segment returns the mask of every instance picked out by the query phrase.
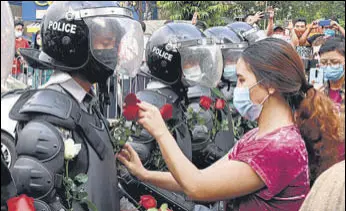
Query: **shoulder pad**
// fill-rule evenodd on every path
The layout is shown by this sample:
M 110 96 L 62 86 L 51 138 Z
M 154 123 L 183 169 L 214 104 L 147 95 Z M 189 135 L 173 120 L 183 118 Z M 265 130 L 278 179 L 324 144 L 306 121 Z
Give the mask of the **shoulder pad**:
M 144 101 L 154 105 L 160 108 L 165 104 L 175 104 L 179 98 L 179 97 L 174 91 L 169 88 L 161 88 L 163 89 L 149 90 L 145 90 L 141 91 L 136 94 L 141 101 Z
M 9 115 L 11 119 L 18 121 L 29 121 L 40 115 L 49 116 L 53 118 L 65 121 L 69 119 L 71 115 L 73 108 L 77 108 L 80 106 L 72 98 L 65 94 L 54 90 L 48 89 L 44 89 L 40 90 L 29 90 L 22 94 L 21 96 L 12 108 Z
M 212 96 L 210 88 L 201 86 L 192 86 L 194 87 L 189 87 L 188 92 L 187 94 L 189 99 L 194 98 L 198 98 L 202 96 L 206 96 L 210 97 Z

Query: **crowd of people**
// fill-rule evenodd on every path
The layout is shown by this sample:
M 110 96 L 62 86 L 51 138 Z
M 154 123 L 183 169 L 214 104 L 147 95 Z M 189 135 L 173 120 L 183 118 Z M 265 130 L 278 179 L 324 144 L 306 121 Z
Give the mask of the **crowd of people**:
M 149 78 L 155 82 L 155 88 L 169 87 L 179 95 L 186 89 L 197 85 L 219 89 L 230 96 L 227 100 L 237 114 L 248 121 L 257 123 L 256 129 L 247 129 L 231 150 L 224 157 L 205 169 L 198 169 L 187 157 L 168 128 L 158 107 L 135 99 L 137 122 L 156 140 L 169 171 L 163 172 L 146 169 L 136 151 L 129 143 L 115 156 L 132 175 L 144 182 L 175 192 L 183 192 L 193 201 L 225 201 L 223 207 L 225 211 L 236 210 L 244 211 L 261 210 L 345 210 L 344 174 L 345 170 L 345 30 L 334 17 L 314 21 L 309 25 L 304 17 L 288 22 L 286 26 L 275 25 L 275 10 L 270 7 L 265 11 L 247 15 L 241 21 L 236 21 L 225 26 L 208 27 L 205 23 L 197 20 L 197 12 L 190 24 L 167 22 L 144 43 L 145 23 L 134 20 L 127 10 L 115 2 L 54 2 L 49 8 L 43 21 L 41 30 L 36 33 L 33 48 L 23 37 L 24 25 L 20 22 L 14 23 L 15 41 L 15 56 L 12 75 L 26 74 L 18 64 L 25 62 L 30 66 L 49 70 L 44 86 L 24 94 L 12 109 L 10 117 L 18 122 L 16 142 L 18 157 L 11 172 L 13 176 L 19 192 L 39 199 L 42 207 L 54 207 L 56 211 L 66 206 L 75 210 L 87 210 L 79 201 L 71 202 L 60 191 L 52 191 L 66 183 L 51 180 L 51 175 L 60 176 L 66 170 L 75 176 L 81 172 L 87 174 L 86 192 L 99 211 L 120 211 L 117 174 L 111 137 L 92 88 L 95 83 L 107 90 L 106 80 L 117 74 L 125 75 L 137 82 Z M 60 144 L 71 139 L 80 145 L 76 159 L 66 166 Z M 47 188 L 38 189 L 24 182 L 34 177 L 36 171 L 45 172 L 38 178 L 55 183 Z M 108 89 L 111 101 L 115 101 L 119 80 L 115 79 Z M 56 23 L 70 24 L 76 29 L 75 33 L 65 29 L 57 30 L 50 26 Z M 260 20 L 268 18 L 268 25 L 265 31 L 259 29 Z M 128 99 L 114 104 L 116 108 L 134 102 Z M 86 9 L 91 12 L 78 16 L 79 12 Z M 195 210 L 211 210 L 206 207 L 198 206 Z M 321 74 L 322 81 L 317 81 L 317 74 Z M 309 74 L 316 70 L 314 80 Z M 58 146 L 51 150 L 45 146 Z

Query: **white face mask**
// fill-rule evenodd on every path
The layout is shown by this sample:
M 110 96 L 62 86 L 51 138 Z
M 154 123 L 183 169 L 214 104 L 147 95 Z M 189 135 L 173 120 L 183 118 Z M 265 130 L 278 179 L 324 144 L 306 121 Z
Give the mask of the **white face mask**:
M 199 66 L 194 66 L 190 68 L 184 69 L 183 72 L 185 79 L 191 86 L 199 83 L 201 80 L 203 76 L 200 66 L 198 65 Z
M 15 31 L 15 37 L 17 38 L 22 37 L 23 33 L 22 31 Z

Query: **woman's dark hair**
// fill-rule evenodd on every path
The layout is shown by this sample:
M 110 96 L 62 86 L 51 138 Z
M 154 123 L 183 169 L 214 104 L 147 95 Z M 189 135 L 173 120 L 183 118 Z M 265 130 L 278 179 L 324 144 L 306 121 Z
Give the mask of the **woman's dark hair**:
M 297 116 L 296 123 L 300 129 L 302 137 L 305 141 L 309 156 L 310 177 L 312 182 L 325 170 L 337 162 L 337 148 L 341 138 L 341 128 L 339 118 L 332 101 L 324 94 L 316 90 L 308 83 L 305 75 L 303 62 L 300 57 L 292 46 L 281 39 L 268 38 L 252 44 L 243 52 L 241 57 L 249 66 L 255 75 L 258 81 L 263 80 L 260 86 L 275 88 L 287 101 L 293 110 L 297 112 Z
M 40 35 L 40 30 L 38 30 L 35 35 L 34 45 L 34 49 L 40 49 L 41 46 L 38 45 L 37 40 L 37 36 Z
M 324 53 L 335 51 L 336 51 L 342 55 L 345 56 L 345 40 L 343 38 L 337 37 L 333 37 L 328 39 L 327 40 L 321 47 L 319 51 L 319 53 L 320 55 Z

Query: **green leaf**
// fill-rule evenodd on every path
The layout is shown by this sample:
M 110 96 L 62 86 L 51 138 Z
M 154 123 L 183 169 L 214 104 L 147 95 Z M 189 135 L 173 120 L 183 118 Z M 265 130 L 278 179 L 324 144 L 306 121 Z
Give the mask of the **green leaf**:
M 89 200 L 83 200 L 83 203 L 86 203 L 89 209 L 90 210 L 94 211 L 98 211 L 96 206 Z
M 165 203 L 161 205 L 160 210 L 161 211 L 166 211 L 168 209 L 168 205 L 169 204 Z
M 74 180 L 80 184 L 85 184 L 88 180 L 88 176 L 85 174 L 81 173 L 77 175 Z
M 84 191 L 82 191 L 77 194 L 77 199 L 80 200 L 87 200 L 88 193 Z
M 158 209 L 156 208 L 151 208 L 146 211 L 158 211 Z

